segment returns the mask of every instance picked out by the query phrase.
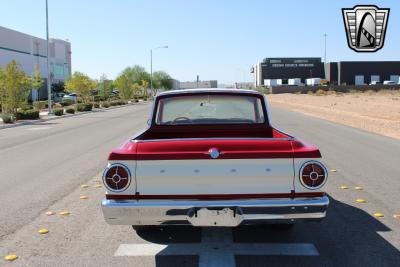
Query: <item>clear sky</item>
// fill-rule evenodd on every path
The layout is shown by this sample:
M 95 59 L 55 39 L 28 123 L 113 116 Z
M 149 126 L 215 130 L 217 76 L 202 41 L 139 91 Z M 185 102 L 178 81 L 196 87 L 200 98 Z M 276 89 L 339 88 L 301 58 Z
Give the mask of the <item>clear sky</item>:
M 266 57 L 324 57 L 324 33 L 328 34 L 327 56 L 328 61 L 349 60 L 400 60 L 400 0 L 367 2 L 322 0 L 316 1 L 254 0 L 92 0 L 49 0 L 50 37 L 70 40 L 72 44 L 72 68 L 86 73 L 96 79 L 104 72 L 109 78 L 115 78 L 124 67 L 138 64 L 150 69 L 150 48 L 168 44 L 169 49 L 161 49 L 154 51 L 153 65 L 155 70 L 164 70 L 180 81 L 195 80 L 198 73 L 201 80 L 216 79 L 221 83 L 231 83 L 237 81 L 252 81 L 253 77 L 249 72 L 250 66 Z M 347 45 L 341 11 L 342 7 L 352 7 L 357 4 L 375 4 L 381 7 L 391 8 L 387 34 L 384 48 L 376 53 L 357 53 L 349 49 Z M 40 37 L 45 38 L 45 0 L 0 0 L 0 25 L 9 28 Z

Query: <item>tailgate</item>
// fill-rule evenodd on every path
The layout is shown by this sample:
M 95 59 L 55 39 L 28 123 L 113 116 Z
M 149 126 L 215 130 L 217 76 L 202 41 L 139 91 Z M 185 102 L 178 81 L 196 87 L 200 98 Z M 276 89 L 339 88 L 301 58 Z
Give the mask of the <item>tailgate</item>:
M 137 191 L 142 195 L 191 195 L 224 194 L 263 194 L 290 193 L 294 188 L 293 154 L 291 144 L 289 140 L 260 139 L 230 140 L 213 139 L 197 140 L 183 140 L 146 141 L 138 143 L 136 173 Z M 218 151 L 218 158 L 212 158 L 210 151 Z

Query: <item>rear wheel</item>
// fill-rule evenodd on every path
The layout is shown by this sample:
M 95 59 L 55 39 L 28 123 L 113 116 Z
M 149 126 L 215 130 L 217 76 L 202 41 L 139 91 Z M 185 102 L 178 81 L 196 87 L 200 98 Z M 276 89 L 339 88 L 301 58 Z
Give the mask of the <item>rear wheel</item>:
M 288 231 L 292 229 L 294 227 L 294 223 L 287 223 L 285 224 L 272 224 L 272 228 L 278 230 L 284 231 Z
M 158 227 L 154 225 L 132 225 L 132 227 L 135 231 L 150 230 L 155 229 Z

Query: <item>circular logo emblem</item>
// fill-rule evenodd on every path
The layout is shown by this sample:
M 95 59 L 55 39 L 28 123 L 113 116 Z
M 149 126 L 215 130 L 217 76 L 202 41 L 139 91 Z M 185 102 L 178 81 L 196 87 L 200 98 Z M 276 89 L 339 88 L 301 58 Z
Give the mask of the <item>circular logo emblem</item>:
M 220 153 L 218 150 L 219 149 L 213 148 L 212 147 L 209 151 L 209 153 L 211 157 L 211 158 L 215 159 L 219 157 Z

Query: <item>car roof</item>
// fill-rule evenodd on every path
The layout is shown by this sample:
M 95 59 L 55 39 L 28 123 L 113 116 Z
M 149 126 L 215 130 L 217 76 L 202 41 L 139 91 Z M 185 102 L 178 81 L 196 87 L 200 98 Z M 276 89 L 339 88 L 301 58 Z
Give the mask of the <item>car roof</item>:
M 171 95 L 177 95 L 195 93 L 233 93 L 231 94 L 239 93 L 243 94 L 243 93 L 247 94 L 262 95 L 260 92 L 252 90 L 241 89 L 223 88 L 197 88 L 195 89 L 185 89 L 166 91 L 162 92 L 156 95 L 158 96 Z

